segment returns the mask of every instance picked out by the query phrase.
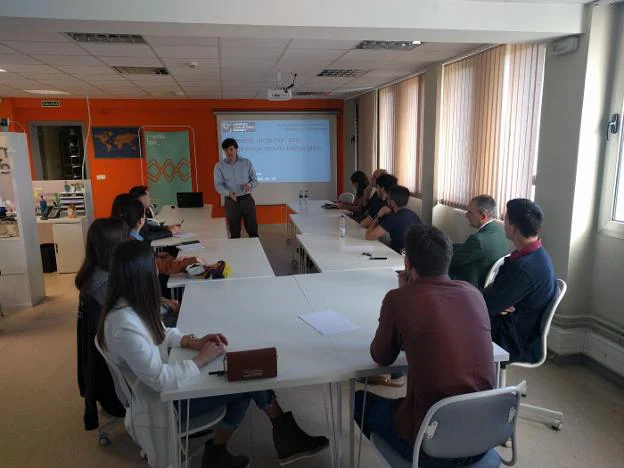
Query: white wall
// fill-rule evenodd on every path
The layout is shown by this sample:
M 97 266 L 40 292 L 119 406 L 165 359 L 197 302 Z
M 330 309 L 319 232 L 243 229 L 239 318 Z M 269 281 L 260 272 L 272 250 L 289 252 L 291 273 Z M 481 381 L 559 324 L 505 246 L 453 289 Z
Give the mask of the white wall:
M 545 222 L 542 236 L 546 247 L 552 256 L 557 275 L 568 281 L 568 292 L 558 311 L 558 315 L 583 315 L 593 313 L 590 307 L 591 273 L 595 252 L 595 239 L 598 213 L 600 162 L 603 151 L 604 132 L 603 123 L 610 86 L 609 68 L 615 7 L 587 8 L 586 31 L 580 38 L 579 47 L 575 53 L 559 56 L 548 56 L 546 61 L 535 199 L 545 211 Z

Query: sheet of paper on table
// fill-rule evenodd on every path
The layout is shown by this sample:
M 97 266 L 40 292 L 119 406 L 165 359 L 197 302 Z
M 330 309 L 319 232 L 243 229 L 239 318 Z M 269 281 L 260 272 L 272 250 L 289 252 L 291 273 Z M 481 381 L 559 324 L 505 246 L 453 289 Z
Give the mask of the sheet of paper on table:
M 183 239 L 192 237 L 196 237 L 197 235 L 193 233 L 185 232 L 180 232 L 176 234 L 173 234 L 173 237 L 180 239 Z
M 181 245 L 177 246 L 178 250 L 185 253 L 192 252 L 204 251 L 205 247 L 200 243 L 192 243 L 194 244 Z
M 359 327 L 348 319 L 333 310 L 326 310 L 313 313 L 305 314 L 299 314 L 299 317 L 322 335 L 331 335 L 348 331 L 359 329 Z

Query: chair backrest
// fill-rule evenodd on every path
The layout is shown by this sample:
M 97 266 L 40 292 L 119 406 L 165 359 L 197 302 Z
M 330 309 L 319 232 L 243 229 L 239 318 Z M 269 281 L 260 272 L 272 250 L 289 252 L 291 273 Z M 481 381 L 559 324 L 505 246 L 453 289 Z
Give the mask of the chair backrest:
M 489 285 L 493 283 L 497 275 L 500 268 L 504 263 L 505 259 L 510 255 L 506 255 L 506 256 L 499 258 L 492 266 L 489 271 L 484 284 L 484 288 L 488 287 Z
M 478 455 L 502 444 L 510 438 L 512 439 L 512 462 L 515 462 L 515 432 L 521 392 L 519 387 L 506 387 L 499 389 L 477 392 L 446 398 L 433 405 L 424 418 L 417 436 L 414 448 L 414 467 L 418 466 L 418 458 L 421 448 L 428 456 L 443 458 L 460 458 Z
M 100 347 L 96 336 L 94 339 L 95 346 L 106 362 L 111 372 L 117 395 L 117 396 L 123 405 L 127 410 L 129 408 L 132 400 L 132 392 L 131 387 L 119 367 L 107 357 Z
M 410 196 L 406 208 L 415 213 L 420 217 L 422 216 L 422 204 L 421 200 L 415 197 Z
M 541 366 L 545 361 L 547 357 L 547 338 L 554 315 L 567 290 L 567 285 L 565 281 L 561 279 L 556 279 L 556 290 L 555 294 L 542 318 L 540 326 L 542 343 L 541 356 L 540 360 L 534 363 L 515 362 L 510 364 L 521 367 L 529 367 L 533 368 Z
M 353 193 L 345 192 L 346 193 L 341 193 L 338 199 L 339 202 L 348 203 L 353 203 L 355 199 L 355 197 Z

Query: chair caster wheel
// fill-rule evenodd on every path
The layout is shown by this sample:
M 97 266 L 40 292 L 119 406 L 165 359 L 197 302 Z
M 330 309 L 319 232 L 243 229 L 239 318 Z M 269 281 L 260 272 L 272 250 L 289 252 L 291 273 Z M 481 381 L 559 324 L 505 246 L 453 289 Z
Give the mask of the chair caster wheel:
M 511 448 L 512 444 L 511 439 L 507 439 L 502 445 L 507 448 Z
M 147 455 L 145 451 L 141 449 L 139 455 L 141 459 L 145 460 L 147 459 Z
M 98 437 L 98 441 L 99 445 L 104 446 L 110 445 L 111 443 L 111 441 L 107 435 L 101 435 Z
M 528 394 L 528 389 L 524 390 L 521 394 L 521 397 L 526 398 Z
M 561 431 L 563 423 L 558 421 L 557 422 L 553 422 L 551 425 L 552 429 L 557 431 Z

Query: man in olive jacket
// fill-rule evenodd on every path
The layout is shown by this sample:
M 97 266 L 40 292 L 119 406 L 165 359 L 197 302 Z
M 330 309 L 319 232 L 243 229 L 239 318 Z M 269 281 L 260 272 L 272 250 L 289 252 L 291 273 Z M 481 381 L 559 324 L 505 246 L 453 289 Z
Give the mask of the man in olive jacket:
M 478 230 L 473 234 L 462 244 L 455 244 L 449 274 L 452 279 L 469 282 L 480 290 L 483 290 L 485 281 L 489 270 L 496 261 L 509 253 L 509 245 L 502 228 L 495 222 L 496 212 L 496 202 L 490 195 L 480 195 L 473 198 L 467 208 L 466 217 L 470 225 Z

